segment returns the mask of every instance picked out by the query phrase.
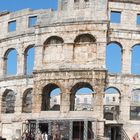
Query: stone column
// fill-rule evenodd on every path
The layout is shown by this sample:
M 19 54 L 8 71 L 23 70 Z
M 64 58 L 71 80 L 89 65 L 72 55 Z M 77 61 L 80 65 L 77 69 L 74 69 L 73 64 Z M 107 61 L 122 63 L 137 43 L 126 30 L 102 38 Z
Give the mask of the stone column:
M 36 46 L 35 47 L 35 57 L 34 66 L 34 70 L 41 70 L 43 66 L 43 61 L 42 63 L 43 59 L 43 45 L 38 45 Z
M 93 90 L 94 89 L 96 93 L 94 93 L 95 95 L 94 94 L 93 110 L 97 110 L 96 111 L 96 117 L 100 120 L 101 119 L 102 121 L 103 117 L 103 99 L 105 84 L 106 80 L 105 82 L 106 76 L 106 71 L 96 70 L 98 71 L 94 71 L 94 80 L 95 86 L 93 86 Z M 95 113 L 94 111 L 93 112 Z
M 105 55 L 106 49 L 105 51 L 106 47 L 106 42 L 104 43 L 97 43 L 96 48 L 97 48 L 96 51 L 95 56 L 96 54 L 96 64 L 97 66 L 95 67 L 101 68 L 105 68 L 105 62 L 106 60 L 105 57 L 106 59 Z M 95 47 L 95 46 L 94 45 L 94 47 Z
M 34 85 L 32 97 L 32 111 L 33 113 L 37 113 L 41 111 L 42 95 L 42 91 L 41 86 L 42 88 L 41 84 L 35 83 Z
M 131 51 L 128 47 L 127 49 L 123 49 L 122 54 L 122 73 L 126 74 L 130 74 L 131 72 Z
M 1 92 L 0 97 L 0 112 L 2 112 L 2 99 L 5 89 L 1 88 L 0 91 Z M 0 118 L 0 120 L 1 120 L 1 119 Z
M 73 134 L 73 121 L 70 121 L 69 128 L 69 140 L 72 140 Z
M 0 70 L 1 68 L 0 73 L 0 78 L 4 76 L 5 72 L 4 74 L 5 70 L 4 60 L 4 56 L 2 54 L 3 52 L 1 47 L 0 50 L 0 57 L 1 55 L 0 60 Z
M 98 121 L 97 124 L 97 139 L 100 139 L 104 137 L 104 122 L 102 121 Z
M 23 93 L 21 93 L 25 91 L 22 90 L 22 87 L 18 88 L 18 86 L 16 90 L 14 90 L 14 91 L 16 95 L 15 96 L 16 99 L 15 104 L 15 113 L 20 114 L 22 111 L 22 100 L 23 98 L 22 97 Z
M 88 121 L 84 121 L 84 140 L 88 140 Z
M 58 0 L 58 11 L 61 11 L 62 7 L 62 0 Z
M 68 3 L 67 10 L 71 12 L 72 10 L 73 12 L 74 6 L 74 0 L 69 0 Z
M 64 93 L 60 93 L 62 94 L 61 97 L 61 105 L 60 110 L 63 115 L 67 114 L 69 112 L 70 108 L 70 93 L 68 92 Z
M 130 89 L 129 85 L 124 84 L 121 91 L 121 95 L 120 108 L 120 115 L 119 120 L 124 122 L 125 120 L 125 122 L 129 121 L 130 111 L 130 102 L 131 88 Z
M 18 53 L 20 54 L 17 54 L 17 75 L 24 75 L 24 54 L 23 53 Z M 20 52 L 22 50 L 18 51 Z
M 36 30 L 35 31 L 36 35 L 35 40 L 35 45 L 36 43 L 35 49 L 34 64 L 34 69 L 32 70 L 41 70 L 43 67 L 43 44 L 41 39 L 43 39 L 40 37 L 43 37 L 39 35 L 40 31 L 39 26 L 36 26 Z

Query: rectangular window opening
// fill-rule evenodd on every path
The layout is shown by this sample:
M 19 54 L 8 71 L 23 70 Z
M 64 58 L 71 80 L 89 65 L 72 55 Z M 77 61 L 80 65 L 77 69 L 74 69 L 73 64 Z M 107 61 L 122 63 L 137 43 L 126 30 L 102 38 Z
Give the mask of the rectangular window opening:
M 120 23 L 121 21 L 121 12 L 117 11 L 111 11 L 110 20 L 111 23 Z
M 140 120 L 140 106 L 130 106 L 130 120 Z
M 34 27 L 36 25 L 37 21 L 37 16 L 31 16 L 33 17 L 29 17 L 29 22 L 28 27 Z
M 16 31 L 16 20 L 8 22 L 8 32 L 11 32 Z

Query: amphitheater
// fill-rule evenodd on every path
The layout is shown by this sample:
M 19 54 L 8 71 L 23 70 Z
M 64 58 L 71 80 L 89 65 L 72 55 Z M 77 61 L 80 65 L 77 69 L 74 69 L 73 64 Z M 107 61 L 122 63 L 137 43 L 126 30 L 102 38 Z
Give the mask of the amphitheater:
M 53 140 L 131 140 L 140 135 L 140 72 L 135 71 L 132 64 L 134 55 L 139 52 L 140 36 L 140 0 L 58 0 L 58 7 L 56 11 L 51 9 L 42 9 L 38 10 L 24 9 L 19 11 L 11 12 L 6 11 L 0 12 L 0 77 L 0 136 L 8 140 L 20 140 L 27 133 L 30 139 L 38 139 L 37 135 L 46 132 L 49 136 L 53 136 Z M 113 71 L 111 66 L 107 65 L 108 62 L 114 62 L 114 66 L 120 66 L 119 71 Z M 78 94 L 82 88 L 90 90 L 90 94 Z M 110 53 L 110 57 L 107 59 L 109 53 L 108 49 L 114 46 L 117 50 Z M 16 72 L 9 74 L 9 67 L 16 67 Z M 56 90 L 60 92 L 58 97 L 54 99 Z M 30 56 L 30 50 L 34 50 L 34 56 Z M 15 53 L 16 57 L 9 57 Z M 114 61 L 119 60 L 119 64 Z M 138 66 L 137 61 L 134 66 Z M 34 67 L 29 65 L 34 63 Z M 83 103 L 79 104 L 82 99 Z M 11 66 L 8 65 L 12 62 Z

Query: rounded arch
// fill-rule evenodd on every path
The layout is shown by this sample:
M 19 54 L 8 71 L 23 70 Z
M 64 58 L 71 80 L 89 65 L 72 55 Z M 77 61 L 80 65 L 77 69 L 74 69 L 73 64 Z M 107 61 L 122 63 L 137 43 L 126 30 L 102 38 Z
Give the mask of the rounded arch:
M 24 55 L 27 54 L 27 53 L 30 49 L 35 47 L 35 44 L 31 44 L 27 46 L 24 50 Z
M 77 83 L 71 88 L 70 93 L 71 91 L 70 98 L 70 110 L 73 111 L 80 110 L 78 111 L 83 110 L 92 110 L 93 108 L 92 103 L 93 105 L 93 93 L 95 93 L 95 92 L 92 87 L 88 82 L 79 82 Z
M 121 102 L 120 97 L 121 97 L 121 93 L 119 89 L 115 87 L 111 86 L 106 88 L 105 89 L 105 99 L 104 103 L 107 104 L 116 104 L 114 103 L 119 104 Z
M 50 45 L 53 44 L 51 45 L 56 44 L 63 44 L 64 42 L 63 38 L 62 38 L 58 36 L 52 36 L 48 38 L 47 38 L 45 42 L 44 41 L 44 45 Z
M 113 86 L 108 86 L 110 87 L 106 87 L 104 90 L 105 92 L 110 89 L 114 89 L 115 90 L 121 95 L 121 93 L 119 89 L 117 87 Z
M 9 89 L 6 89 L 2 96 L 2 107 L 1 105 L 2 109 L 2 113 L 14 113 L 15 111 L 15 106 L 16 94 L 13 90 Z
M 120 102 L 121 97 L 120 99 L 121 94 L 119 89 L 115 87 L 111 86 L 106 88 L 105 89 L 104 104 L 104 118 L 108 120 L 115 120 L 119 118 L 120 111 L 119 104 L 121 101 Z
M 118 45 L 121 49 L 122 51 L 123 49 L 123 47 L 121 43 L 117 41 L 111 41 L 107 43 L 107 45 L 114 44 Z
M 31 75 L 33 72 L 34 63 L 35 51 L 35 47 L 34 46 L 36 45 L 33 44 L 31 45 L 29 45 L 24 51 L 24 74 L 29 75 Z
M 42 101 L 41 110 L 43 111 L 52 110 L 56 111 L 60 110 L 60 98 L 61 94 L 60 96 L 61 91 L 60 87 L 56 84 L 54 83 L 50 83 L 46 85 L 42 90 Z
M 77 36 L 76 37 L 74 41 L 74 43 L 78 44 L 79 43 L 88 43 L 86 42 L 95 43 L 96 42 L 96 38 L 91 34 L 87 33 L 83 34 L 81 34 Z
M 132 52 L 131 57 L 132 55 L 131 64 L 131 72 L 132 74 L 136 74 L 140 75 L 140 54 L 139 56 L 140 52 L 140 44 L 137 44 L 133 46 L 132 49 L 132 50 L 131 54 Z
M 4 73 L 7 75 L 16 75 L 17 71 L 17 54 L 18 54 L 16 49 L 14 48 L 10 48 L 5 52 L 4 57 Z
M 76 93 L 80 88 L 88 88 L 92 90 L 93 91 L 94 91 L 90 83 L 86 82 L 78 82 L 71 88 L 70 92 L 72 93 Z
M 113 41 L 111 43 L 110 41 L 107 45 L 106 50 L 106 67 L 109 72 L 114 73 L 120 73 L 122 69 L 122 52 L 123 48 L 121 44 L 119 42 Z
M 9 48 L 5 51 L 4 55 L 4 59 L 6 59 L 8 55 L 11 51 L 15 50 L 18 51 L 14 48 Z
M 25 90 L 23 94 L 22 105 L 22 112 L 27 113 L 31 113 L 32 111 L 32 93 L 33 89 L 31 88 L 29 88 Z

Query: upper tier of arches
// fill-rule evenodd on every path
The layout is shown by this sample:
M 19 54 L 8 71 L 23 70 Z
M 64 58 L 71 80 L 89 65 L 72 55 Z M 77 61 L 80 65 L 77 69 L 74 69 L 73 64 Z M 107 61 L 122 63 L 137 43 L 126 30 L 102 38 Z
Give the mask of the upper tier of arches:
M 23 62 L 19 62 L 20 60 L 19 56 L 20 56 L 19 52 L 17 48 L 9 47 L 3 54 L 3 67 L 4 75 L 9 76 L 17 75 L 18 63 L 22 63 L 24 65 L 23 70 L 23 74 L 27 75 L 31 75 L 33 73 L 34 65 L 36 60 L 35 59 L 35 51 L 37 51 L 37 48 L 35 44 L 31 44 L 26 47 L 24 51 L 23 49 L 24 58 Z M 97 41 L 98 41 L 93 35 L 88 33 L 83 33 L 85 34 L 81 34 L 77 35 L 73 41 L 73 54 L 71 59 L 73 59 L 73 63 L 77 63 L 78 64 L 82 63 L 85 64 L 91 62 L 92 64 L 92 62 L 96 63 L 97 59 L 98 49 Z M 65 41 L 65 39 L 60 36 L 55 35 L 47 38 L 42 45 L 43 54 L 39 54 L 42 55 L 42 60 L 44 64 L 49 63 L 57 63 L 63 61 L 65 61 L 66 57 L 66 49 L 64 49 Z M 116 41 L 111 41 L 105 46 L 101 46 L 107 51 L 103 51 L 101 52 L 105 53 L 104 64 L 109 73 L 113 73 L 118 74 L 122 73 L 124 62 L 124 55 L 126 47 L 122 46 L 122 44 Z M 131 66 L 131 74 L 140 74 L 140 61 L 139 57 L 140 49 L 140 44 L 135 44 L 137 45 L 134 45 L 130 48 L 128 48 L 129 53 L 131 58 L 130 60 L 128 59 Z M 101 67 L 103 66 L 98 66 Z

